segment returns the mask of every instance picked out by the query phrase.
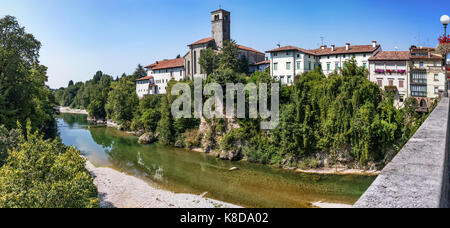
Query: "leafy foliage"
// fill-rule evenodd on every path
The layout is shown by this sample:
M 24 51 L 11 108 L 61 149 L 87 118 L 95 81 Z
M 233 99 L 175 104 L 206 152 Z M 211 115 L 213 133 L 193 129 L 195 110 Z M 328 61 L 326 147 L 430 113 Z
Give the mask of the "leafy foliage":
M 26 136 L 21 134 L 18 138 L 18 145 L 12 149 L 6 164 L 0 168 L 0 208 L 75 208 L 98 207 L 97 191 L 96 187 L 93 183 L 93 179 L 85 167 L 85 160 L 75 148 L 64 146 L 60 141 L 54 140 L 44 140 L 42 135 L 35 133 L 31 133 L 31 126 L 29 122 L 28 123 Z
M 46 72 L 47 68 L 39 63 L 39 52 L 41 44 L 32 34 L 26 33 L 24 28 L 20 26 L 15 18 L 10 16 L 0 19 L 0 124 L 4 124 L 6 128 L 11 129 L 15 127 L 17 121 L 24 123 L 28 117 L 33 123 L 33 129 L 38 129 L 47 132 L 56 129 L 56 123 L 54 119 L 54 112 L 53 108 L 55 100 L 54 95 L 45 84 L 47 80 Z

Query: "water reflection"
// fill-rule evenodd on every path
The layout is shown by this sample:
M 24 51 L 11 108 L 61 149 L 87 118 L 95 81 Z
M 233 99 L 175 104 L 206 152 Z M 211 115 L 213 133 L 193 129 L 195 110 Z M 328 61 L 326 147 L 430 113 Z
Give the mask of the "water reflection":
M 148 179 L 166 189 L 177 192 L 199 194 L 208 191 L 208 197 L 244 206 L 255 207 L 309 207 L 311 202 L 318 201 L 353 204 L 373 181 L 374 177 L 316 175 L 297 174 L 293 172 L 245 162 L 236 162 L 222 161 L 205 154 L 156 145 L 137 145 L 137 138 L 112 128 L 89 126 L 85 116 L 79 115 L 62 115 L 58 121 L 58 125 L 61 138 L 66 145 L 75 145 L 95 166 L 109 167 Z M 237 166 L 241 170 L 234 172 L 229 172 L 229 167 Z

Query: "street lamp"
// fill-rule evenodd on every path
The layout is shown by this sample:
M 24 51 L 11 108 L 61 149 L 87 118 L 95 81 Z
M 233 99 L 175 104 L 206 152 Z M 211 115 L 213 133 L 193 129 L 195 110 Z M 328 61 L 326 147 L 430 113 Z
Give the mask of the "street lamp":
M 444 67 L 445 74 L 444 72 L 445 78 L 445 89 L 444 93 L 445 97 L 448 97 L 448 85 L 447 68 L 447 54 L 445 54 L 444 60 L 445 68 Z M 450 17 L 447 15 L 443 15 L 440 19 L 440 20 L 444 27 L 444 38 L 448 36 L 447 35 L 446 31 L 447 27 L 450 22 Z

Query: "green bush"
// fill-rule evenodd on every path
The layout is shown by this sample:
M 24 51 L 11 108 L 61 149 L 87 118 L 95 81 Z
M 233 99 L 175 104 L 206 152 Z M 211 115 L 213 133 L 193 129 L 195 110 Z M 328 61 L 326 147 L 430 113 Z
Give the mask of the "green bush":
M 57 140 L 44 140 L 42 136 L 37 133 L 31 134 L 31 128 L 29 123 L 28 123 L 26 136 L 22 135 L 18 138 L 19 142 L 17 147 L 13 148 L 6 164 L 0 168 L 0 208 L 85 208 L 98 207 L 97 189 L 93 182 L 93 178 L 89 172 L 85 169 L 85 159 L 81 157 L 81 153 L 72 147 L 67 147 Z

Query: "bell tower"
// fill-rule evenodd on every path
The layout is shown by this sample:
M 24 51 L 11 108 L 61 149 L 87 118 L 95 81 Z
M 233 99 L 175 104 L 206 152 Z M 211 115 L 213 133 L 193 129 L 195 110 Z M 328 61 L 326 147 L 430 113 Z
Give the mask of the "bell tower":
M 230 12 L 227 11 L 222 9 L 221 9 L 211 12 L 212 26 L 212 37 L 215 41 L 216 47 L 218 48 L 222 48 L 224 43 L 224 41 L 229 40 L 231 39 L 230 32 Z

